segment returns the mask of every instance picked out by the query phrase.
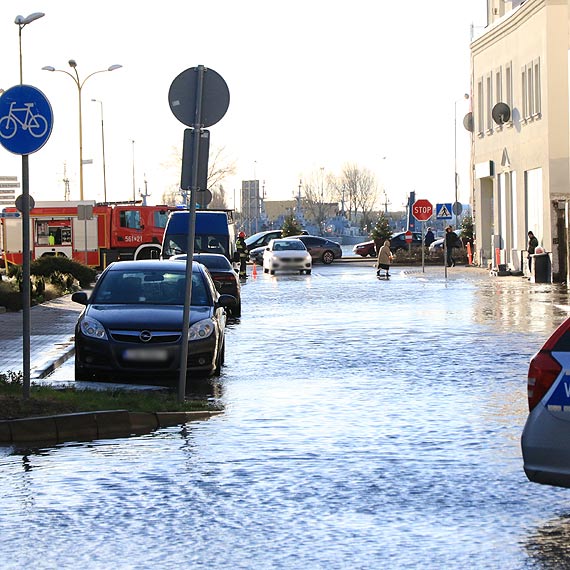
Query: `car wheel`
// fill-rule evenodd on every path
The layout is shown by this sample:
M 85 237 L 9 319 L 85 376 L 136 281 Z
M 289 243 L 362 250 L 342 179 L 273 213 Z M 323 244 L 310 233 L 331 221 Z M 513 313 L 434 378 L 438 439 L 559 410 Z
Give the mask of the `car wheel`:
M 309 269 L 304 272 L 308 275 L 312 274 L 311 273 L 311 270 Z
M 232 311 L 232 316 L 235 317 L 240 317 L 241 315 L 241 300 L 240 300 Z
M 334 254 L 331 250 L 327 250 L 323 253 L 322 258 L 322 262 L 325 264 L 331 264 L 334 260 Z
M 263 268 L 264 273 L 269 273 L 269 269 L 265 268 Z
M 376 257 L 376 253 L 375 250 L 371 250 L 369 254 L 370 257 Z
M 270 275 L 274 275 L 275 274 L 275 270 L 269 270 Z

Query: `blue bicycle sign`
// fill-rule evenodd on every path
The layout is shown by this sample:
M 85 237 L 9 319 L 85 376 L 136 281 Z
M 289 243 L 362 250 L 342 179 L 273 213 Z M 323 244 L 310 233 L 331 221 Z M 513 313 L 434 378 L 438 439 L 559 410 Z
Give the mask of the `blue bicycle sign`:
M 33 109 L 35 103 L 25 103 L 23 107 L 16 107 L 16 102 L 12 101 L 10 105 L 9 114 L 0 118 L 0 137 L 6 139 L 10 139 L 17 133 L 19 126 L 24 130 L 28 130 L 30 135 L 37 138 L 41 137 L 47 132 L 48 126 L 47 119 L 42 115 L 38 113 L 34 114 Z M 23 120 L 19 117 L 17 113 L 23 114 Z
M 9 151 L 21 155 L 30 154 L 40 149 L 47 141 L 51 133 L 53 120 L 53 115 L 50 103 L 41 91 L 29 85 L 18 85 L 7 90 L 0 97 L 0 144 Z

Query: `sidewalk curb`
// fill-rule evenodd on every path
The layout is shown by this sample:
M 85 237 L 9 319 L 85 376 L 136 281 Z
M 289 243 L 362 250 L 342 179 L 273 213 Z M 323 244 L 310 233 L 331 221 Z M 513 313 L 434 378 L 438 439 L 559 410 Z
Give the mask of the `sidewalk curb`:
M 181 425 L 191 421 L 205 420 L 215 415 L 221 415 L 224 411 L 166 412 L 149 413 L 141 412 L 129 412 L 125 410 L 110 410 L 106 411 L 89 412 L 0 421 L 0 444 L 7 444 L 34 443 L 41 444 L 60 443 L 70 441 L 87 441 L 98 439 L 126 437 L 148 433 L 156 429 Z
M 32 375 L 32 379 L 44 379 L 52 373 L 75 354 L 74 338 L 72 335 L 67 342 L 70 343 L 63 350 L 63 352 L 54 360 L 49 359 L 44 363 L 34 368 Z

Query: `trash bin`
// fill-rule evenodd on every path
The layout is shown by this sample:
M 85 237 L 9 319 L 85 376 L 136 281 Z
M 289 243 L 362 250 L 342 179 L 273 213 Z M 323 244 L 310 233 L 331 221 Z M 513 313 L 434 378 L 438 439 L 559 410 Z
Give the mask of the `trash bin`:
M 547 252 L 534 254 L 532 255 L 531 282 L 536 283 L 551 283 L 551 265 L 550 254 Z

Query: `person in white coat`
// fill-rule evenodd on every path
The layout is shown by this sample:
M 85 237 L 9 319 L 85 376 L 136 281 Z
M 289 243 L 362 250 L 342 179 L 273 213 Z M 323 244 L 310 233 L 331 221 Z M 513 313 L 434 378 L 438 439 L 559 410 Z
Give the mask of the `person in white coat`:
M 378 253 L 377 264 L 377 276 L 380 276 L 381 269 L 386 271 L 386 277 L 389 277 L 389 273 L 390 265 L 393 259 L 393 256 L 390 249 L 390 240 L 385 240 L 384 244 L 380 249 Z

